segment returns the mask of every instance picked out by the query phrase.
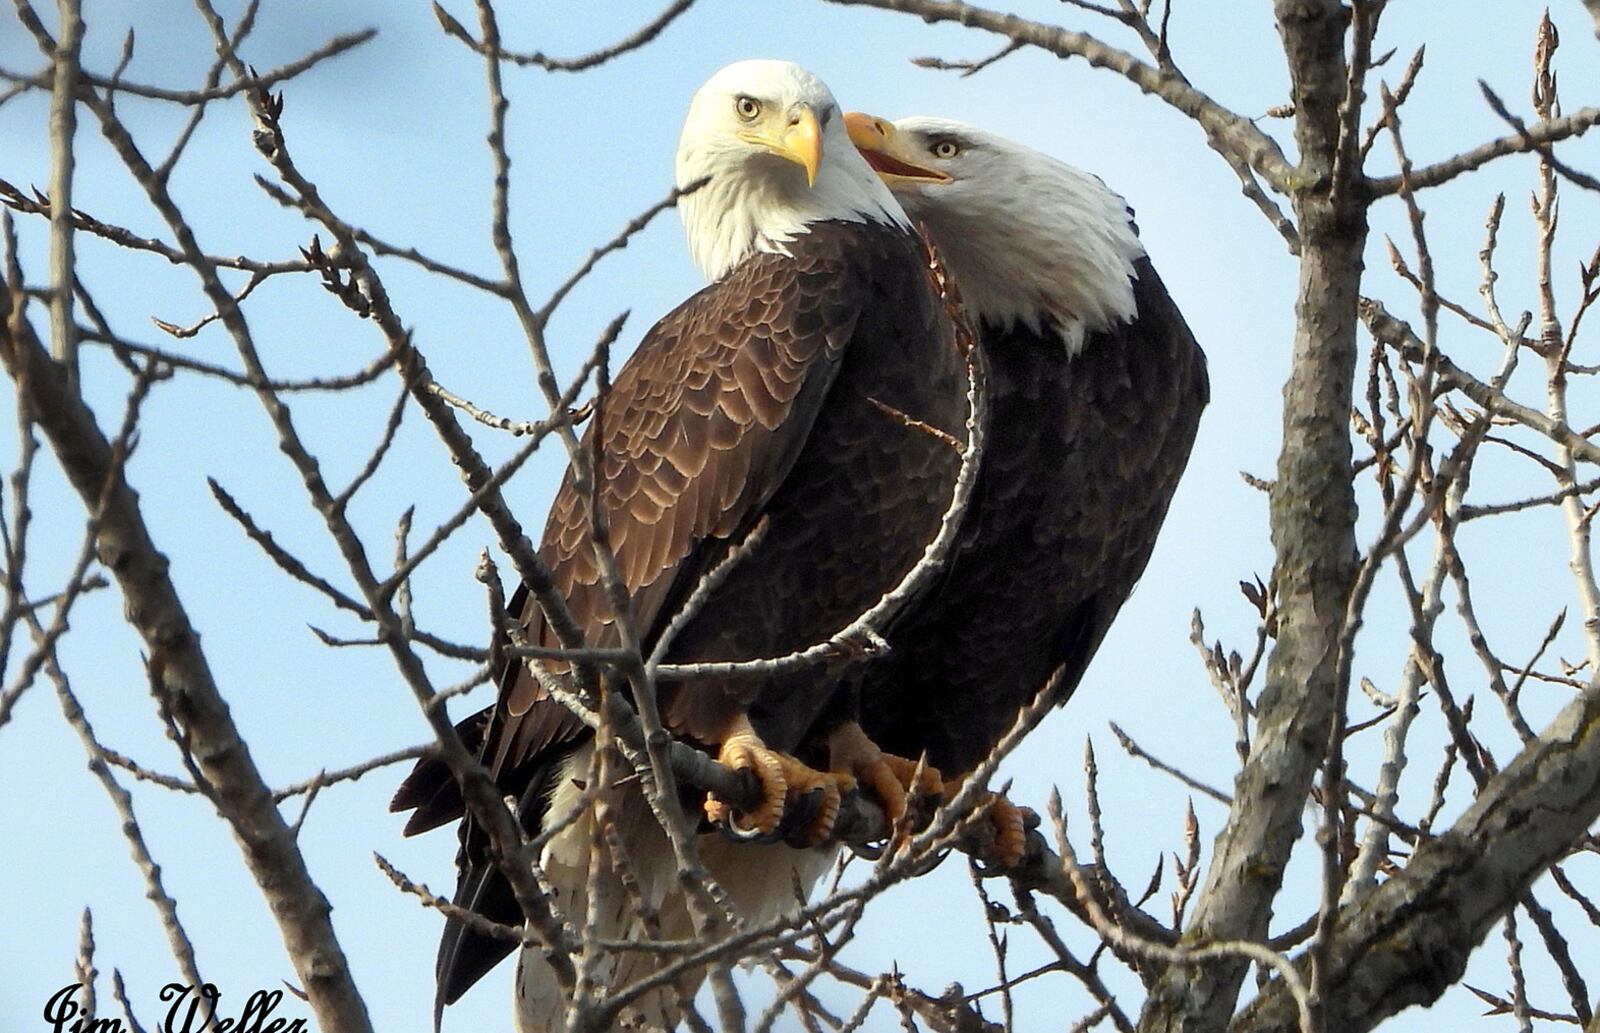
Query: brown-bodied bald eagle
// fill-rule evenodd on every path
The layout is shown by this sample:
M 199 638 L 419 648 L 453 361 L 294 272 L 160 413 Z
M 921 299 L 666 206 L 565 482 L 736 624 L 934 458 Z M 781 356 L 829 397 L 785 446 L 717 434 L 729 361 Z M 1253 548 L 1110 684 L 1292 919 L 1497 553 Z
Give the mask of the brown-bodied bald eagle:
M 916 421 L 959 437 L 967 414 L 965 366 L 941 303 L 929 284 L 916 235 L 891 193 L 851 145 L 838 106 L 822 81 L 792 63 L 748 60 L 718 71 L 694 96 L 676 157 L 680 187 L 710 178 L 679 204 L 693 257 L 711 283 L 654 326 L 619 373 L 586 437 L 600 451 L 598 493 L 645 654 L 706 574 L 761 525 L 764 530 L 667 649 L 666 662 L 733 661 L 781 655 L 825 640 L 873 604 L 909 570 L 937 531 L 961 464 L 958 451 Z M 759 773 L 767 800 L 747 815 L 730 815 L 713 799 L 706 813 L 771 834 L 787 800 L 816 790 L 837 805 L 839 791 L 884 778 L 885 760 L 852 722 L 853 706 L 827 672 L 814 669 L 768 680 L 663 684 L 662 711 L 671 733 Z M 531 834 L 552 826 L 574 809 L 590 771 L 591 733 L 518 662 L 501 673 L 497 704 L 461 725 Z M 794 905 L 795 880 L 809 887 L 827 866 L 833 851 L 703 839 L 703 858 L 747 918 L 759 923 Z M 591 646 L 618 645 L 616 621 L 599 580 L 584 502 L 568 474 L 553 504 L 540 551 Z M 669 846 L 634 787 L 615 804 L 633 868 L 667 938 L 689 935 Z M 470 818 L 463 822 L 457 904 L 501 921 L 521 922 L 517 906 Z M 591 829 L 585 816 L 549 840 L 540 861 L 569 920 L 584 922 Z M 512 948 L 449 921 L 436 967 L 440 1007 L 454 1000 Z M 423 761 L 395 796 L 395 809 L 415 809 L 408 834 L 462 817 L 460 793 L 438 761 Z M 527 949 L 519 960 L 517 1022 L 523 1031 L 561 1029 L 566 1005 L 540 952 Z M 639 937 L 627 893 L 603 863 L 597 939 Z M 652 970 L 655 955 L 624 951 L 601 969 L 601 983 L 615 988 Z M 558 646 L 538 606 L 521 590 L 512 602 L 532 644 Z M 673 996 L 665 991 L 642 1003 L 654 1023 L 673 1024 Z M 816 772 L 788 756 L 803 740 L 822 744 Z M 827 835 L 825 804 L 808 841 Z
M 891 752 L 927 756 L 947 777 L 967 773 L 980 762 L 1060 665 L 1059 700 L 1067 699 L 1145 567 L 1190 451 L 1209 391 L 1205 357 L 1145 252 L 1126 204 L 1097 178 L 1001 136 L 953 121 L 922 116 L 893 122 L 853 112 L 845 117 L 852 139 L 943 256 L 956 282 L 988 365 L 988 434 L 984 458 L 949 569 L 936 594 L 909 613 L 888 637 L 895 651 L 887 661 L 863 669 L 862 720 L 869 735 Z

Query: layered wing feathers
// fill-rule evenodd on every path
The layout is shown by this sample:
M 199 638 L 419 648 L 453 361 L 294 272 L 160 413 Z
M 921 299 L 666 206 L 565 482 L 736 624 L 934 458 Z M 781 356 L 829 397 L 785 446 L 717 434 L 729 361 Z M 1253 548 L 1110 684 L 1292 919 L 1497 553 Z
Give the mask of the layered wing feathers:
M 1147 258 L 1136 267 L 1137 319 L 1090 337 L 1080 353 L 1070 358 L 1053 332 L 986 326 L 980 340 L 990 364 L 990 420 L 987 447 L 960 543 L 937 594 L 893 630 L 894 659 L 867 672 L 862 692 L 863 724 L 881 746 L 912 757 L 922 752 L 946 775 L 965 773 L 979 763 L 1059 665 L 1065 668 L 1059 700 L 1070 695 L 1146 565 L 1189 454 L 1208 393 L 1206 359 Z
M 654 327 L 619 373 L 585 435 L 585 448 L 599 449 L 598 503 L 606 516 L 619 570 L 647 652 L 686 591 L 756 524 L 807 444 L 866 307 L 876 301 L 879 324 L 906 303 L 873 279 L 874 262 L 908 265 L 889 280 L 900 291 L 921 290 L 920 309 L 911 304 L 909 319 L 932 337 L 931 308 L 909 239 L 884 242 L 865 257 L 856 250 L 860 228 L 825 227 L 793 256 L 760 255 L 688 300 Z M 522 663 L 503 671 L 497 705 L 461 726 L 484 743 L 481 754 L 501 790 L 519 799 L 518 815 L 530 833 L 539 829 L 553 772 L 588 733 L 582 722 L 544 692 Z M 589 645 L 616 645 L 616 621 L 601 585 L 590 539 L 587 507 L 568 472 L 552 505 L 540 552 Z M 491 867 L 482 835 L 468 818 L 463 821 L 457 904 L 482 913 L 513 908 L 503 879 Z M 396 808 L 417 807 L 408 832 L 441 824 L 464 813 L 458 789 L 440 762 L 423 761 L 394 798 Z M 510 948 L 451 925 L 440 948 L 440 1001 L 451 1003 Z M 510 607 L 534 644 L 559 646 L 526 588 L 518 587 Z M 771 616 L 752 622 L 745 636 L 768 635 Z
M 775 256 L 760 256 L 699 293 L 655 326 L 618 375 L 585 440 L 589 448 L 597 429 L 602 439 L 598 500 L 608 519 L 612 546 L 646 648 L 660 630 L 662 611 L 675 592 L 697 579 L 724 546 L 746 534 L 801 452 L 855 328 L 860 300 L 836 261 L 817 260 L 807 265 Z M 569 472 L 553 502 L 541 552 L 591 646 L 616 644 L 615 619 L 604 597 L 590 540 L 587 512 Z M 503 702 L 512 720 L 543 695 L 525 671 Z M 535 606 L 524 615 L 532 641 L 557 646 Z

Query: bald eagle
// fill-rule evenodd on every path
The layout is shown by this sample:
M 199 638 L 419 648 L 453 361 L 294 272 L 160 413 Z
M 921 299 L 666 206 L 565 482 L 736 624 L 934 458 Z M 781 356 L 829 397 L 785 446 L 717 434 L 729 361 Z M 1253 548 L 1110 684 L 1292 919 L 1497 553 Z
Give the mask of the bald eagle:
M 675 162 L 679 186 L 707 181 L 679 203 L 693 257 L 710 283 L 653 327 L 617 376 L 585 438 L 599 452 L 598 495 L 646 655 L 706 574 L 743 545 L 742 556 L 667 647 L 666 662 L 734 661 L 784 655 L 832 636 L 896 584 L 935 535 L 961 465 L 958 451 L 926 427 L 959 436 L 967 416 L 965 365 L 941 302 L 930 285 L 916 234 L 892 194 L 851 145 L 839 107 L 821 80 L 787 62 L 747 61 L 724 68 L 695 93 Z M 746 815 L 707 799 L 706 817 L 771 835 L 786 806 L 805 793 L 824 800 L 799 837 L 812 845 L 825 840 L 842 791 L 904 776 L 905 765 L 882 755 L 853 722 L 854 706 L 828 673 L 814 669 L 764 680 L 663 684 L 661 709 L 670 732 L 760 776 L 766 799 Z M 532 834 L 554 826 L 577 807 L 594 748 L 588 728 L 547 694 L 522 662 L 500 672 L 498 703 L 460 726 Z M 826 869 L 833 851 L 704 838 L 702 856 L 747 919 L 762 922 L 793 906 L 796 880 L 808 887 Z M 616 646 L 620 640 L 593 553 L 586 508 L 570 472 L 553 502 L 540 551 L 590 646 Z M 689 935 L 669 846 L 635 787 L 612 803 L 640 889 L 669 939 Z M 508 886 L 488 857 L 485 838 L 468 817 L 463 823 L 456 904 L 504 922 L 521 921 Z M 540 862 L 569 921 L 585 921 L 591 832 L 587 813 L 548 841 Z M 512 945 L 478 935 L 453 919 L 448 921 L 437 964 L 439 1007 L 454 1000 L 510 951 Z M 408 834 L 461 818 L 462 797 L 440 762 L 425 759 L 401 786 L 392 806 L 414 810 Z M 528 949 L 519 958 L 517 1018 L 523 1031 L 560 1029 L 566 1005 L 540 952 Z M 643 936 L 617 874 L 602 864 L 596 938 L 622 940 Z M 624 951 L 601 968 L 601 984 L 618 987 L 652 970 L 654 955 Z M 558 646 L 539 606 L 521 589 L 511 603 L 530 643 Z M 665 990 L 642 1003 L 652 1023 L 675 1022 L 674 997 Z M 820 772 L 790 756 L 805 743 Z
M 1059 666 L 1058 703 L 1070 695 L 1146 565 L 1193 443 L 1209 390 L 1205 357 L 1145 252 L 1127 205 L 1099 179 L 998 135 L 943 118 L 917 117 L 893 122 L 852 112 L 845 117 L 852 139 L 942 255 L 960 291 L 987 363 L 989 427 L 985 454 L 954 555 L 938 592 L 892 629 L 890 659 L 864 670 L 861 717 L 868 735 L 892 752 L 926 756 L 948 777 L 967 773 L 982 760 Z

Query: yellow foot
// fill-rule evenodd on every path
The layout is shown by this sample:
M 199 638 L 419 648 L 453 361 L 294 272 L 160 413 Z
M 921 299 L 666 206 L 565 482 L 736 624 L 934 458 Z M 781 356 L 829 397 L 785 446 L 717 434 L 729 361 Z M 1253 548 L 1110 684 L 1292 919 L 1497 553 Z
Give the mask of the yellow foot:
M 908 797 L 938 798 L 943 792 L 943 783 L 938 771 L 930 765 L 885 753 L 868 737 L 856 722 L 848 722 L 830 734 L 828 740 L 830 769 L 837 774 L 851 776 L 865 786 L 883 808 L 891 826 L 899 823 L 907 811 Z
M 766 836 L 774 832 L 782 815 L 788 784 L 779 755 L 767 749 L 746 720 L 742 720 L 739 728 L 722 742 L 718 755 L 719 762 L 735 770 L 751 770 L 761 783 L 761 800 L 753 809 L 742 811 L 715 796 L 707 795 L 704 806 L 705 815 L 714 824 L 723 824 L 736 833 Z
M 977 808 L 978 817 L 970 832 L 973 856 L 987 868 L 996 871 L 1008 871 L 1020 866 L 1026 848 L 1028 820 L 1030 812 L 1014 804 L 1001 794 L 987 792 L 980 798 Z
M 743 811 L 716 797 L 708 795 L 703 808 L 709 822 L 723 826 L 740 838 L 770 837 L 776 834 L 787 809 L 803 801 L 815 809 L 803 826 L 787 833 L 788 838 L 799 845 L 814 846 L 828 840 L 837 820 L 843 794 L 855 788 L 854 779 L 816 771 L 791 756 L 769 749 L 745 719 L 741 719 L 722 743 L 718 756 L 719 762 L 736 770 L 751 770 L 761 783 L 761 800 L 755 807 Z M 808 798 L 813 794 L 820 794 L 814 801 Z
M 804 802 L 816 808 L 804 824 L 787 832 L 785 839 L 793 845 L 803 848 L 819 846 L 832 836 L 838 817 L 843 796 L 856 789 L 856 781 L 849 776 L 816 771 L 791 758 L 783 757 L 790 766 L 785 770 L 791 773 L 787 805 L 797 811 L 805 808 L 794 806 L 813 793 L 819 794 L 814 803 Z

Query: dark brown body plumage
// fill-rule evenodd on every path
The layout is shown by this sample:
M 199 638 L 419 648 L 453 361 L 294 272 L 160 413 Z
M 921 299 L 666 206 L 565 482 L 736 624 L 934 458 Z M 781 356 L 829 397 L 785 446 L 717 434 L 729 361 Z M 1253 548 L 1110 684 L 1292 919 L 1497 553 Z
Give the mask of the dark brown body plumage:
M 961 438 L 966 412 L 965 369 L 911 233 L 879 223 L 820 223 L 788 245 L 794 256 L 756 254 L 658 323 L 619 373 L 587 436 L 603 442 L 599 497 L 646 653 L 701 578 L 764 519 L 765 533 L 668 648 L 667 661 L 744 660 L 787 653 L 829 637 L 894 586 L 934 535 L 953 488 L 960 457 L 950 444 L 887 415 L 874 400 Z M 524 827 L 538 830 L 560 762 L 590 734 L 566 709 L 548 698 L 520 663 L 503 672 L 497 705 L 461 724 L 504 792 L 517 798 Z M 663 688 L 663 712 L 675 736 L 714 744 L 737 714 L 746 710 L 769 747 L 792 753 L 834 700 L 837 682 L 815 669 L 777 680 L 723 685 L 692 683 Z M 568 475 L 552 506 L 540 552 L 590 645 L 616 645 L 616 627 L 591 554 L 585 508 Z M 508 888 L 488 860 L 483 836 L 465 820 L 456 903 L 505 922 L 520 920 Z M 438 970 L 440 1000 L 448 1004 L 511 950 L 510 944 L 473 935 L 451 920 L 441 947 Z M 439 761 L 423 761 L 401 787 L 393 807 L 414 810 L 408 834 L 462 817 L 460 794 Z M 534 644 L 559 645 L 523 590 L 511 604 Z
M 890 753 L 927 756 L 947 777 L 967 773 L 981 761 L 1059 665 L 1065 665 L 1058 703 L 1072 693 L 1115 616 L 1144 570 L 1189 453 L 1209 391 L 1205 358 L 1147 258 L 1136 263 L 1136 320 L 1088 337 L 1081 352 L 1071 358 L 1053 328 L 980 326 L 979 340 L 989 367 L 989 430 L 983 460 L 956 552 L 940 588 L 890 632 L 893 657 L 863 671 L 862 722 L 870 737 Z

